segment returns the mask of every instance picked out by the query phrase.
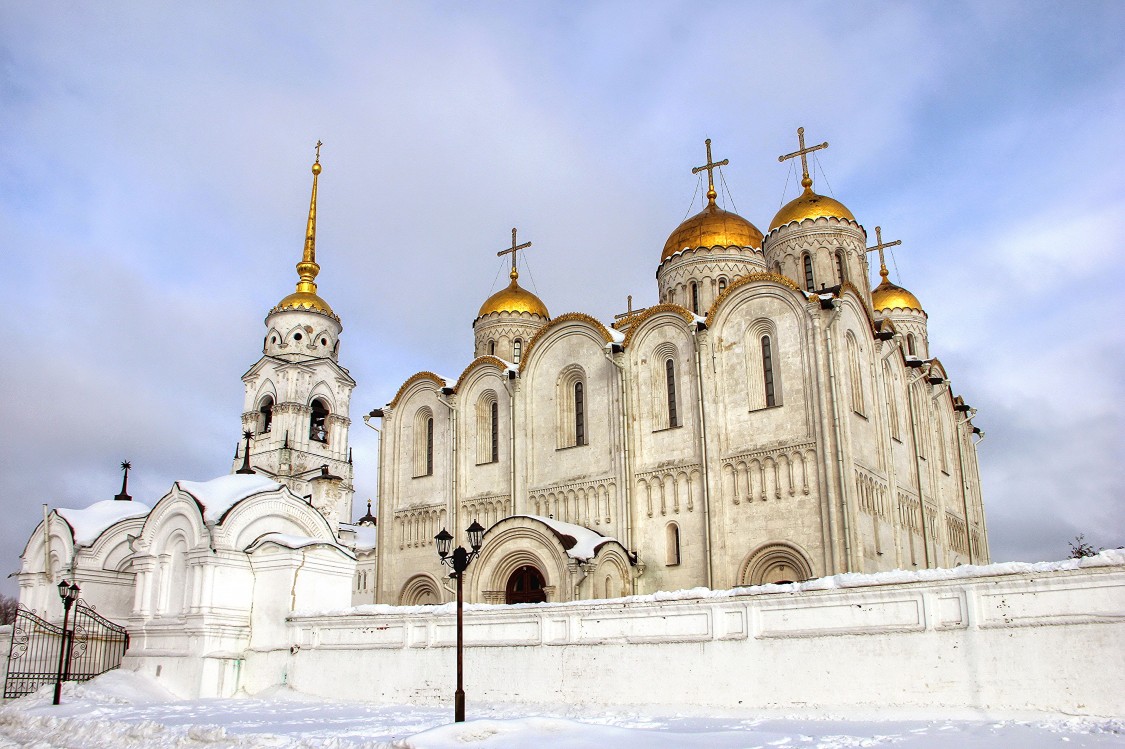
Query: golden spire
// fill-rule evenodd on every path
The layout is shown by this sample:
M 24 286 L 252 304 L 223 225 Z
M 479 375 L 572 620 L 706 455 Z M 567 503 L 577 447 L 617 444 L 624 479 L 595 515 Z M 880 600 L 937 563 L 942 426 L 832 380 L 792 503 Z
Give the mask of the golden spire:
M 799 142 L 799 150 L 789 154 L 778 157 L 779 163 L 798 156 L 801 158 L 802 170 L 802 179 L 801 183 L 806 192 L 811 192 L 811 188 L 813 183 L 808 170 L 807 159 L 807 154 L 823 149 L 828 148 L 828 142 L 806 148 L 804 137 L 804 127 L 799 127 L 797 131 Z
M 317 180 L 322 168 L 319 162 L 320 150 L 323 144 L 319 139 L 316 145 L 316 158 L 311 170 L 313 175 L 313 181 L 304 247 L 302 259 L 295 267 L 300 277 L 296 287 L 296 292 L 315 294 L 317 289 L 315 279 L 321 267 L 316 263 L 315 252 L 317 189 Z
M 884 282 L 888 280 L 889 273 L 885 264 L 884 249 L 895 246 L 901 245 L 901 240 L 884 243 L 881 236 L 881 226 L 876 226 L 875 229 L 877 237 L 877 244 L 871 247 L 866 248 L 866 252 L 878 251 L 880 262 L 880 275 Z
M 713 171 L 715 168 L 729 164 L 729 160 L 725 159 L 719 162 L 712 162 L 711 145 L 711 139 L 707 138 L 705 142 L 707 160 L 706 164 L 692 169 L 692 174 L 697 174 L 705 169 L 708 173 L 708 179 L 709 183 L 707 197 L 709 205 L 714 205 L 717 195 L 714 184 L 713 177 Z
M 528 248 L 533 245 L 530 241 L 517 245 L 517 229 L 512 227 L 512 244 L 510 248 L 498 252 L 496 256 L 501 257 L 505 254 L 512 254 L 512 267 L 510 273 L 511 284 L 514 286 L 518 277 L 517 262 L 516 253 L 520 250 Z

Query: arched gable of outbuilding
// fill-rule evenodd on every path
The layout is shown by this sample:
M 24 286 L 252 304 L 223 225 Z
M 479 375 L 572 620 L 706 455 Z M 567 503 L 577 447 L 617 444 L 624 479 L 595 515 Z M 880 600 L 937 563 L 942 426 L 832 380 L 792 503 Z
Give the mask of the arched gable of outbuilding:
M 239 501 L 230 508 L 215 527 L 213 543 L 215 547 L 242 551 L 251 546 L 255 541 L 269 533 L 279 533 L 318 540 L 335 545 L 335 537 L 331 528 L 323 515 L 304 500 L 296 496 L 285 486 L 275 490 L 254 494 Z

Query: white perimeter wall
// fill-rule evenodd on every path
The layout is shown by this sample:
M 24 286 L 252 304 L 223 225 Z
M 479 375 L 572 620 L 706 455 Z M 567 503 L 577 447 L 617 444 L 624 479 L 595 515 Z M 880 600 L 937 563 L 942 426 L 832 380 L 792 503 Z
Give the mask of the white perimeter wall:
M 465 612 L 467 702 L 484 701 L 613 706 L 635 704 L 846 715 L 874 712 L 1015 715 L 1038 713 L 1125 716 L 1125 556 L 1118 554 L 1093 567 L 930 580 L 902 572 L 912 582 L 886 583 L 871 576 L 845 576 L 802 584 L 827 589 L 772 593 L 761 588 L 706 595 L 683 593 L 629 600 L 516 607 L 474 605 Z M 291 617 L 286 646 L 249 652 L 239 665 L 241 688 L 250 693 L 282 683 L 303 692 L 342 699 L 386 703 L 451 704 L 455 683 L 455 618 L 451 604 L 438 608 L 369 607 L 376 612 Z M 140 658 L 136 662 L 149 674 L 159 659 Z M 866 581 L 858 587 L 828 587 Z

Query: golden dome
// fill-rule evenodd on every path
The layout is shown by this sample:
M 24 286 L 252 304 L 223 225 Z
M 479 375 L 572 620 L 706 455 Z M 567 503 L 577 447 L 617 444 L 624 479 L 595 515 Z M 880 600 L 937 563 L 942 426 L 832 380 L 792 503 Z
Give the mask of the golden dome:
M 872 305 L 875 310 L 909 309 L 919 311 L 924 311 L 918 299 L 909 291 L 892 283 L 884 276 L 883 280 L 872 292 Z
M 754 225 L 737 214 L 720 209 L 711 199 L 703 211 L 689 218 L 679 225 L 666 242 L 661 257 L 661 263 L 679 251 L 700 247 L 731 246 L 761 248 L 763 235 Z
M 853 214 L 840 202 L 830 197 L 818 195 L 811 190 L 811 179 L 802 194 L 781 208 L 770 224 L 770 231 L 793 222 L 799 222 L 805 219 L 813 219 L 823 217 L 843 218 L 855 221 Z
M 303 291 L 297 291 L 282 299 L 270 312 L 304 309 L 323 313 L 335 318 L 335 314 L 329 305 L 315 293 Z
M 481 307 L 478 314 L 479 318 L 495 312 L 520 313 L 526 312 L 546 319 L 550 318 L 547 308 L 541 300 L 534 294 L 520 287 L 517 282 L 518 274 L 514 269 L 510 274 L 511 281 L 509 286 L 497 292 L 488 298 Z

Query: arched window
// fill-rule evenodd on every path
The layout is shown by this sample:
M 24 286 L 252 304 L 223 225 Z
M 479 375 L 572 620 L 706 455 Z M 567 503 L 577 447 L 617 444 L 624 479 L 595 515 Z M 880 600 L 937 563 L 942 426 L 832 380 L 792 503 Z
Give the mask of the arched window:
M 679 426 L 677 407 L 677 399 L 675 375 L 675 363 L 673 358 L 669 357 L 665 362 L 665 369 L 667 389 L 668 426 L 671 428 Z
M 556 396 L 557 408 L 557 443 L 559 448 L 579 446 L 587 444 L 586 417 L 587 393 L 585 387 L 585 372 L 577 365 L 571 365 L 560 374 L 557 384 Z
M 481 395 L 477 403 L 476 415 L 477 419 L 477 465 L 497 462 L 499 453 L 498 422 L 498 404 L 496 394 L 493 390 L 488 390 Z
M 491 355 L 495 355 L 496 344 L 495 340 L 493 340 L 489 342 L 489 354 Z
M 813 265 L 811 256 L 806 253 L 802 257 L 806 291 L 813 292 L 815 288 L 815 281 L 813 271 Z
M 909 333 L 907 336 L 907 351 L 908 355 L 912 356 L 916 356 L 916 341 L 915 337 L 913 333 Z
M 273 396 L 267 395 L 262 401 L 259 409 L 258 433 L 267 433 L 271 431 L 274 402 Z
M 679 529 L 677 524 L 673 522 L 666 525 L 666 565 L 670 566 L 679 565 L 681 560 L 680 553 L 680 542 Z
M 849 331 L 846 340 L 851 389 L 851 406 L 853 411 L 861 415 L 865 414 L 865 402 L 863 389 L 862 374 L 859 355 L 858 345 L 853 335 Z
M 777 405 L 775 391 L 774 368 L 772 345 L 771 339 L 769 335 L 763 335 L 760 340 L 762 356 L 762 363 L 763 381 L 766 407 L 772 407 Z
M 724 278 L 719 278 L 718 283 L 718 291 L 720 295 L 727 287 L 727 280 L 724 276 Z
M 414 477 L 433 476 L 434 459 L 434 421 L 432 411 L 427 407 L 422 407 L 416 414 L 414 424 Z
M 491 462 L 498 462 L 498 403 L 494 399 L 491 404 L 490 415 L 490 428 L 491 458 Z
M 690 290 L 691 308 L 693 313 L 698 314 L 699 312 L 699 291 L 698 284 L 693 281 L 690 285 Z
M 843 250 L 836 250 L 835 257 L 838 279 L 841 284 L 847 280 L 846 265 L 846 259 Z
M 575 445 L 586 445 L 585 428 L 585 419 L 584 384 L 580 381 L 575 383 L 574 388 L 574 421 Z
M 311 406 L 310 427 L 309 438 L 314 441 L 324 443 L 328 443 L 328 434 L 326 425 L 326 421 L 329 411 L 325 403 L 322 399 L 318 398 L 313 401 Z
M 522 352 L 522 339 L 516 338 L 513 343 L 513 363 L 518 364 L 520 363 Z
M 762 318 L 756 321 L 747 329 L 745 341 L 748 401 L 750 410 L 755 410 L 783 405 L 781 374 L 779 366 L 776 329 L 772 320 Z

